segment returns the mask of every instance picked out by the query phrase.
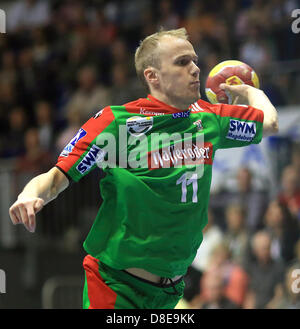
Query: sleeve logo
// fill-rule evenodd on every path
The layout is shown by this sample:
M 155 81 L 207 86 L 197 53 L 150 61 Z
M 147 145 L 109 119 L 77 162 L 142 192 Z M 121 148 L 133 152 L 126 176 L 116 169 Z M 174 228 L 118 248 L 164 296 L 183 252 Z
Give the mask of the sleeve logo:
M 69 154 L 73 149 L 77 142 L 87 134 L 87 133 L 84 129 L 80 128 L 76 135 L 74 136 L 70 142 L 69 142 L 61 153 L 60 156 L 67 157 Z
M 93 145 L 90 149 L 89 151 L 77 166 L 76 169 L 82 174 L 83 174 L 91 169 L 95 164 L 100 164 L 102 160 L 103 161 L 105 154 L 105 153 L 102 149 L 95 145 Z
M 250 142 L 252 141 L 256 134 L 256 123 L 254 122 L 248 122 L 231 119 L 230 121 L 229 128 L 226 138 L 229 139 L 241 141 Z
M 102 109 L 96 113 L 93 117 L 95 119 L 96 119 L 101 116 L 104 110 L 105 109 Z

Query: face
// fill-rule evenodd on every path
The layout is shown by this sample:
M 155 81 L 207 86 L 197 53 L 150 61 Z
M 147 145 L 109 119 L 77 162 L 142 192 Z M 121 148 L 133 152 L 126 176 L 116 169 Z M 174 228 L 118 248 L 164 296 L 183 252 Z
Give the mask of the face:
M 265 216 L 266 223 L 268 227 L 273 228 L 279 227 L 282 226 L 284 219 L 283 215 L 282 210 L 279 205 L 276 201 L 274 201 L 270 203 L 267 209 Z
M 156 69 L 157 81 L 156 87 L 165 99 L 164 102 L 181 109 L 186 109 L 191 104 L 200 98 L 200 86 L 199 75 L 200 71 L 197 65 L 198 58 L 191 43 L 186 40 L 169 36 L 165 36 L 160 39 L 158 50 L 160 62 L 160 69 Z
M 260 235 L 255 238 L 255 239 L 253 251 L 257 258 L 262 261 L 268 261 L 270 258 L 270 251 L 271 243 L 270 238 L 264 235 Z

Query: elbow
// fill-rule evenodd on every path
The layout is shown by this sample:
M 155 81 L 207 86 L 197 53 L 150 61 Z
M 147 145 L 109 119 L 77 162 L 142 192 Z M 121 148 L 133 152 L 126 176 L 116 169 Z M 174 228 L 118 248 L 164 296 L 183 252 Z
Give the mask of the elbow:
M 278 134 L 279 130 L 279 126 L 277 118 L 273 120 L 272 120 L 265 125 L 264 130 L 264 136 L 270 136 Z
M 278 120 L 277 118 L 273 120 L 270 125 L 270 129 L 271 133 L 275 135 L 276 134 L 279 132 L 279 127 Z

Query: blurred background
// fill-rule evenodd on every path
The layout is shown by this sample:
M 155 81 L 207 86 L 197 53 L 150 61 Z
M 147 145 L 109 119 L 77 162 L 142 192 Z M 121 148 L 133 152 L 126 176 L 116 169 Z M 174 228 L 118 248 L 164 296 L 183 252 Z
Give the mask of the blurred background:
M 300 34 L 292 32 L 292 11 L 300 7 L 298 0 L 212 0 L 208 1 L 146 0 L 109 1 L 31 0 L 6 1 L 0 0 L 0 8 L 6 12 L 6 33 L 0 35 L 0 267 L 6 274 L 5 293 L 0 290 L 0 308 L 80 308 L 83 277 L 82 262 L 84 255 L 82 244 L 101 203 L 98 182 L 103 174 L 97 169 L 78 184 L 74 184 L 38 215 L 37 232 L 33 234 L 11 224 L 8 214 L 8 209 L 29 179 L 51 168 L 56 162 L 57 156 L 85 121 L 106 105 L 118 105 L 146 95 L 135 75 L 133 54 L 141 39 L 163 27 L 167 29 L 186 27 L 200 60 L 202 98 L 206 100 L 204 89 L 206 78 L 210 69 L 223 60 L 234 59 L 243 61 L 252 66 L 259 76 L 262 88 L 279 111 L 280 132 L 278 136 L 265 138 L 261 144 L 241 149 L 218 151 L 213 168 L 209 221 L 204 233 L 204 241 L 186 277 L 186 294 L 177 308 L 300 308 L 300 292 L 295 287 L 295 270 L 300 270 L 300 138 Z

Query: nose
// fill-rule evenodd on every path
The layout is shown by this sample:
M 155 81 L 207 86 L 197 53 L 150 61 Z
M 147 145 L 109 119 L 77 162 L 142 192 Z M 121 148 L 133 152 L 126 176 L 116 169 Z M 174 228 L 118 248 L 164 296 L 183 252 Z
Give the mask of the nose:
M 198 77 L 200 73 L 200 69 L 196 63 L 192 62 L 192 66 L 191 73 L 193 76 L 194 77 Z

